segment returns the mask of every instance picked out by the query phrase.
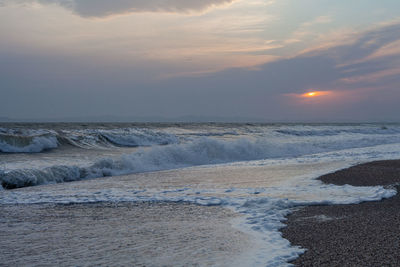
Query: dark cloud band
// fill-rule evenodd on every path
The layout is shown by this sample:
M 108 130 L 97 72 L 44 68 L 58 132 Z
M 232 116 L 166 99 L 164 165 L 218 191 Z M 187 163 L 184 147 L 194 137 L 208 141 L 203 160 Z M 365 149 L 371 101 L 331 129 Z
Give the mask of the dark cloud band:
M 183 13 L 202 11 L 213 6 L 226 4 L 235 1 L 233 0 L 112 0 L 114 1 L 106 0 L 16 0 L 21 3 L 27 3 L 56 4 L 71 10 L 80 16 L 85 17 L 104 17 L 121 14 L 140 12 L 160 12 Z M 0 6 L 9 3 L 14 3 L 17 1 L 0 0 Z

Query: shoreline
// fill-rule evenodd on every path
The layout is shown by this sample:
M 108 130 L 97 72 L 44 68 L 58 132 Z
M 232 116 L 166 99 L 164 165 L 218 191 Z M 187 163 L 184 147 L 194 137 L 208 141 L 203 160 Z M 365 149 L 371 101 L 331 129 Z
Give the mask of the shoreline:
M 398 192 L 394 197 L 377 201 L 345 205 L 319 205 L 302 207 L 287 216 L 286 226 L 280 230 L 285 238 L 294 246 L 300 246 L 308 250 L 296 259 L 290 262 L 296 266 L 400 266 L 400 197 Z M 375 161 L 358 165 L 318 177 L 322 182 L 339 185 L 349 184 L 355 186 L 393 186 L 400 192 L 400 160 L 386 160 L 384 161 Z

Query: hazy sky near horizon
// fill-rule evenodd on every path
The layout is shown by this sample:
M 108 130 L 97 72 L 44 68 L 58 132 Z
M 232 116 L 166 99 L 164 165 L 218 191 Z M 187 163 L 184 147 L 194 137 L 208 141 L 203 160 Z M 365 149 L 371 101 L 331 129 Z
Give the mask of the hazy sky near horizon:
M 47 118 L 102 116 L 144 117 L 149 116 L 178 117 L 182 116 L 233 117 L 257 118 L 267 121 L 400 121 L 400 12 L 400 1 L 394 0 L 300 0 L 83 0 L 0 0 L 0 117 L 40 119 Z

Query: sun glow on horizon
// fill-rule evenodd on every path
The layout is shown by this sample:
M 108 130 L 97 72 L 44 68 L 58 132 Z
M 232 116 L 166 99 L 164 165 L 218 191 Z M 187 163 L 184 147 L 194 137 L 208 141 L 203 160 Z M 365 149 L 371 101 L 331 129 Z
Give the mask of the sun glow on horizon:
M 308 98 L 312 98 L 321 96 L 325 96 L 331 94 L 331 91 L 310 91 L 312 92 L 308 92 L 301 95 L 301 97 Z

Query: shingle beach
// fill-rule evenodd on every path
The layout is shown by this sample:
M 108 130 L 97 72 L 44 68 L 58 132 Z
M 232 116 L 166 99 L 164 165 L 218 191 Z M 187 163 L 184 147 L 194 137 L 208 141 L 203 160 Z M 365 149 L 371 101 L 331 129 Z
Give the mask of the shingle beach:
M 400 197 L 398 194 L 392 198 L 374 202 L 365 202 L 360 204 L 342 205 L 307 206 L 296 211 L 288 216 L 287 227 L 282 229 L 283 236 L 293 244 L 308 249 L 305 253 L 291 263 L 297 266 L 400 266 Z M 398 192 L 400 188 L 400 160 L 393 160 L 389 161 L 378 161 L 359 165 L 319 177 L 322 182 L 340 185 L 347 184 L 357 186 L 372 186 L 379 185 L 396 187 Z

